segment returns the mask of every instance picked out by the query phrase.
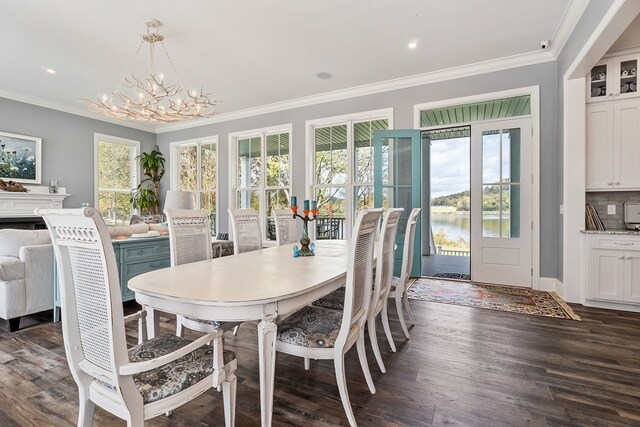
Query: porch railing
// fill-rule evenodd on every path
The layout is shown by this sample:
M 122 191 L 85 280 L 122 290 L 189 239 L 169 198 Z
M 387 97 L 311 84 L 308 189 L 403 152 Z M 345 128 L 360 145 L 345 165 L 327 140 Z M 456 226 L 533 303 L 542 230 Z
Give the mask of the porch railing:
M 436 254 L 446 255 L 451 256 L 458 256 L 469 257 L 470 255 L 470 250 L 464 250 L 444 249 L 438 245 L 435 246 L 436 250 Z

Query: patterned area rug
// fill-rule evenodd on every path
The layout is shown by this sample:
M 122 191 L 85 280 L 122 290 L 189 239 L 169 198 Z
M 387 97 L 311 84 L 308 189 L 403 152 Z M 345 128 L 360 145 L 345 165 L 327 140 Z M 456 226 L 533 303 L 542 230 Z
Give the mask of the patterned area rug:
M 490 285 L 486 285 L 426 278 L 417 278 L 409 288 L 408 295 L 409 299 L 458 305 L 549 317 L 580 320 L 579 316 L 554 292 L 539 291 L 523 288 Z

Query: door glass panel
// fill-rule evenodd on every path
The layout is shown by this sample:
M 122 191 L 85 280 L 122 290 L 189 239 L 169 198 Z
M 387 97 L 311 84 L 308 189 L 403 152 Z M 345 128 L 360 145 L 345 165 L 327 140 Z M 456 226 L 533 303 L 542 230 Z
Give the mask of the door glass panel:
M 392 156 L 394 139 L 392 138 L 382 138 L 382 185 L 389 185 L 391 177 L 393 174 L 393 160 Z
M 482 175 L 483 179 L 482 208 L 482 237 L 508 238 L 520 238 L 520 204 L 521 132 L 519 128 L 494 131 L 485 131 L 482 135 Z
M 603 64 L 592 68 L 591 75 L 591 98 L 603 97 L 606 96 L 606 84 L 608 76 L 608 72 L 606 64 Z
M 500 237 L 501 226 L 500 225 L 500 185 L 483 185 L 482 202 L 482 237 Z
M 482 133 L 482 157 L 483 165 L 482 172 L 483 170 L 482 179 L 484 183 L 500 182 L 500 134 L 496 131 L 487 131 Z
M 637 60 L 630 60 L 621 62 L 620 67 L 620 94 L 629 93 L 633 93 L 637 92 Z
M 412 181 L 412 143 L 411 138 L 398 138 L 395 148 L 396 164 L 396 169 L 397 185 L 411 185 Z

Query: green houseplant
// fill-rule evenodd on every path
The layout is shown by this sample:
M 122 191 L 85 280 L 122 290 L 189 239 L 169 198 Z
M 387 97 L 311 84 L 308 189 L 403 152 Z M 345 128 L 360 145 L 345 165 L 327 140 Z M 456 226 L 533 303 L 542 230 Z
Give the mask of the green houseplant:
M 160 182 L 165 172 L 165 158 L 156 145 L 156 148 L 150 152 L 144 152 L 137 157 L 137 159 L 145 177 L 136 188 L 132 190 L 130 200 L 131 205 L 136 209 L 140 209 L 141 213 L 155 214 L 159 213 L 159 196 Z

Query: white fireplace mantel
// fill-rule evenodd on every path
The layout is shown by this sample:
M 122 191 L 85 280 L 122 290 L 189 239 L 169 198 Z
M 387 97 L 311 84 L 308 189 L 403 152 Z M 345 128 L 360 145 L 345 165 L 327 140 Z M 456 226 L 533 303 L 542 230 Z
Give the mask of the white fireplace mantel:
M 35 208 L 62 208 L 64 199 L 70 195 L 66 193 L 66 188 L 62 187 L 58 187 L 58 193 L 50 194 L 47 186 L 32 186 L 24 185 L 30 191 L 25 193 L 15 192 L 9 192 L 0 190 L 0 218 L 35 217 L 34 212 Z

